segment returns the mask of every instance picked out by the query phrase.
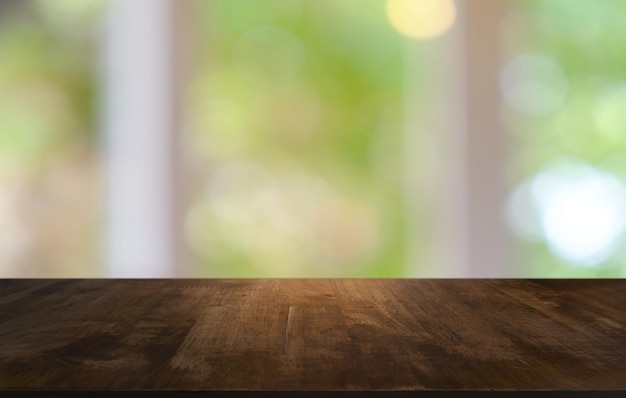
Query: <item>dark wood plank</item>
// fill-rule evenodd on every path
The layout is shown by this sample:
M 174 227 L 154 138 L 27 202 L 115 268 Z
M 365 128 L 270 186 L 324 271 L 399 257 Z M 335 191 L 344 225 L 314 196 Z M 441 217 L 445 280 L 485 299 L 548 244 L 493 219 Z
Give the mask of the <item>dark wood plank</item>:
M 354 280 L 346 279 L 280 280 L 177 280 L 0 280 L 0 394 L 17 394 L 26 390 L 177 391 L 226 391 L 246 395 L 245 390 L 297 392 L 315 391 L 396 392 L 425 397 L 459 392 L 511 396 L 517 391 L 556 397 L 566 392 L 578 392 L 581 396 L 626 397 L 626 280 Z

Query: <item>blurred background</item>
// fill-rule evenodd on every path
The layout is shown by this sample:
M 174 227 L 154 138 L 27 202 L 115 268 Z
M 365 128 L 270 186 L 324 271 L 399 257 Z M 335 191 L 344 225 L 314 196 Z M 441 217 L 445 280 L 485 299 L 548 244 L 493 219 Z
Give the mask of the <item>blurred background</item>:
M 0 277 L 626 277 L 626 30 L 626 2 L 619 0 L 483 0 L 157 0 L 0 0 Z

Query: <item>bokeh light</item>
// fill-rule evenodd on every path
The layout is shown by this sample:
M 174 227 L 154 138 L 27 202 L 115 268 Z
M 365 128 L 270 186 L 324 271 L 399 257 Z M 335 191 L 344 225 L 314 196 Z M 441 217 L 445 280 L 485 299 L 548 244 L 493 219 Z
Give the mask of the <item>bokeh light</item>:
M 603 93 L 598 99 L 595 105 L 593 116 L 597 131 L 604 139 L 611 143 L 626 142 L 626 83 L 623 82 L 612 86 Z
M 427 39 L 439 36 L 448 31 L 453 25 L 456 19 L 456 9 L 453 0 L 387 0 L 386 10 L 389 21 L 396 30 L 403 35 L 415 39 Z
M 512 217 L 517 231 L 530 238 L 541 236 L 552 253 L 574 265 L 589 266 L 596 266 L 609 259 L 618 249 L 626 224 L 626 189 L 620 180 L 608 172 L 580 162 L 562 162 L 547 167 L 518 189 L 511 198 Z M 525 213 L 528 219 L 516 216 Z
M 228 256 L 239 258 L 240 262 L 249 262 L 255 275 L 279 274 L 284 276 L 319 275 L 339 275 L 375 253 L 380 241 L 380 223 L 374 207 L 362 199 L 341 195 L 333 185 L 320 177 L 300 172 L 280 173 L 271 172 L 265 165 L 251 161 L 239 161 L 225 164 L 215 171 L 207 187 L 206 197 L 191 208 L 186 221 L 187 240 L 197 256 L 207 259 L 228 261 Z
M 502 94 L 508 105 L 520 112 L 527 115 L 543 115 L 556 111 L 564 104 L 568 90 L 568 81 L 565 71 L 554 58 L 542 54 L 526 53 L 513 58 L 504 68 L 500 78 L 500 86 Z
M 249 119 L 242 104 L 226 97 L 204 95 L 200 94 L 195 97 L 193 104 L 189 108 L 188 116 L 191 127 L 190 139 L 194 150 L 209 159 L 216 161 L 234 158 L 248 147 L 250 140 L 248 129 Z M 219 128 L 211 128 L 214 124 Z

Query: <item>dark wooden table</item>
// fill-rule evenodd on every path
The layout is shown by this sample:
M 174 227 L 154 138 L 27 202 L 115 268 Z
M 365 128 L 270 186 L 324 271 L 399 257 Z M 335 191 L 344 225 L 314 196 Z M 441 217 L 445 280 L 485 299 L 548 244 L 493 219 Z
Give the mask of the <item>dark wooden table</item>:
M 42 395 L 57 396 L 59 392 L 92 391 L 89 396 L 129 395 L 142 396 L 309 396 L 512 397 L 626 397 L 626 280 L 287 280 L 0 280 L 0 396 Z

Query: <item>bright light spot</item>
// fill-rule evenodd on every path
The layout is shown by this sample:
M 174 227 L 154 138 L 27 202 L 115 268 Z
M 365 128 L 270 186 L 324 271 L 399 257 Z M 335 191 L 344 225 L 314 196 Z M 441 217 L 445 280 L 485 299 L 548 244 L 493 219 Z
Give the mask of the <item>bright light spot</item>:
M 568 80 L 564 70 L 553 58 L 539 54 L 523 54 L 511 60 L 505 67 L 500 77 L 500 86 L 503 97 L 510 106 L 522 113 L 530 115 L 544 115 L 558 110 L 565 101 L 568 89 Z
M 456 9 L 453 0 L 388 0 L 386 8 L 388 19 L 395 29 L 402 34 L 408 37 L 416 39 L 427 39 L 442 35 L 451 28 L 455 21 L 456 17 Z
M 263 26 L 248 31 L 236 42 L 232 54 L 234 66 L 250 81 L 261 84 L 275 85 L 290 81 L 299 74 L 305 62 L 306 54 L 305 49 L 300 39 L 290 31 L 282 28 L 271 26 Z
M 622 83 L 621 85 L 610 88 L 604 95 L 599 98 L 594 109 L 594 117 L 596 126 L 599 133 L 604 137 L 611 141 L 619 141 L 625 139 L 626 129 L 626 83 Z
M 611 174 L 586 165 L 578 164 L 564 164 L 541 172 L 531 182 L 532 195 L 540 218 L 543 235 L 551 251 L 564 259 L 576 264 L 594 266 L 606 260 L 615 253 L 626 223 L 626 190 L 622 182 Z

